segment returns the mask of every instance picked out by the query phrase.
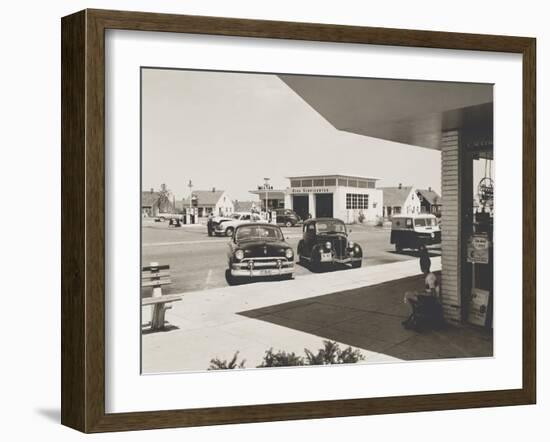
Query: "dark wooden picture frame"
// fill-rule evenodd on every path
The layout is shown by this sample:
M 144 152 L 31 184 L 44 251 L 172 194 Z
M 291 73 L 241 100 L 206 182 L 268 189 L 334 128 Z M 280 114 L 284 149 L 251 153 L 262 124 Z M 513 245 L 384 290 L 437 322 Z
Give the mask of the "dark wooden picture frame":
M 534 38 L 315 24 L 99 10 L 86 10 L 62 18 L 62 341 L 62 424 L 86 432 L 98 432 L 331 417 L 528 404 L 535 404 L 536 396 L 536 139 L 536 42 Z M 153 31 L 381 45 L 517 53 L 523 56 L 523 362 L 523 385 L 520 389 L 292 403 L 108 414 L 105 410 L 105 109 L 105 33 L 107 29 Z

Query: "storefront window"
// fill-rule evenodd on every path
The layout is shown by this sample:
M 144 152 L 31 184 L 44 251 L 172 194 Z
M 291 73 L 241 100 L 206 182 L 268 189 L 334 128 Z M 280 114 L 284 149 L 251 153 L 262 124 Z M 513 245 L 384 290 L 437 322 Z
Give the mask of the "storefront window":
M 320 187 L 324 186 L 324 179 L 315 179 L 313 185 L 316 187 Z
M 306 180 L 302 180 L 302 187 L 312 187 L 312 180 L 310 179 Z
M 346 209 L 368 209 L 369 205 L 369 194 L 358 194 L 346 193 Z

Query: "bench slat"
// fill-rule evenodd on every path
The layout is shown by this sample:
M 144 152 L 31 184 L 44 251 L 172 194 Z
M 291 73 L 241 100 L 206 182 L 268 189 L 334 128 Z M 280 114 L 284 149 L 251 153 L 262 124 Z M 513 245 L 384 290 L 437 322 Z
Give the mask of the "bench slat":
M 166 270 L 170 268 L 170 266 L 168 265 L 159 265 L 157 266 L 146 266 L 142 267 L 142 271 L 161 270 Z
M 182 300 L 182 296 L 180 295 L 162 295 L 164 296 L 156 297 L 151 297 L 143 298 L 142 301 L 142 306 L 151 305 L 160 303 L 173 302 Z
M 147 281 L 142 281 L 141 287 L 152 287 L 170 284 L 172 279 L 168 278 L 161 278 L 159 279 L 155 279 Z
M 142 272 L 142 276 L 141 277 L 142 279 L 146 279 L 162 277 L 168 277 L 170 276 L 170 272 L 168 271 L 160 271 L 158 272 Z

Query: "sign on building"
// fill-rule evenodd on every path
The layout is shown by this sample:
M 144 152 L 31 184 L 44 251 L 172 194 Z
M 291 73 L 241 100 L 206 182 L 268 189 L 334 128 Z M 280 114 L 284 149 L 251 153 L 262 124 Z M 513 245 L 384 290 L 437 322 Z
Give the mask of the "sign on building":
M 475 325 L 484 326 L 486 325 L 490 293 L 489 291 L 476 288 L 472 288 L 472 295 L 469 307 L 468 318 L 468 322 Z
M 489 255 L 490 241 L 486 233 L 479 233 L 477 234 L 472 234 L 468 240 L 467 249 L 467 262 L 475 264 L 489 264 Z

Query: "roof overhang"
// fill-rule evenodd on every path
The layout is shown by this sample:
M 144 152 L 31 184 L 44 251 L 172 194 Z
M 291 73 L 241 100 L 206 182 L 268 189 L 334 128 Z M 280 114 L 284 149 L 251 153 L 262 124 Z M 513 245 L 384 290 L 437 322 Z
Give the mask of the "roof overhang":
M 261 189 L 258 189 L 254 190 L 250 190 L 249 193 L 254 194 L 259 196 L 263 199 L 265 199 L 267 193 L 267 198 L 270 199 L 283 199 L 285 195 L 286 191 L 285 190 L 271 189 L 267 190 Z
M 348 132 L 432 149 L 440 149 L 440 139 L 443 131 L 459 129 L 469 133 L 472 138 L 492 141 L 493 121 L 493 88 L 492 84 L 400 80 L 289 75 L 279 75 L 280 79 L 285 83 L 307 103 L 337 129 Z

